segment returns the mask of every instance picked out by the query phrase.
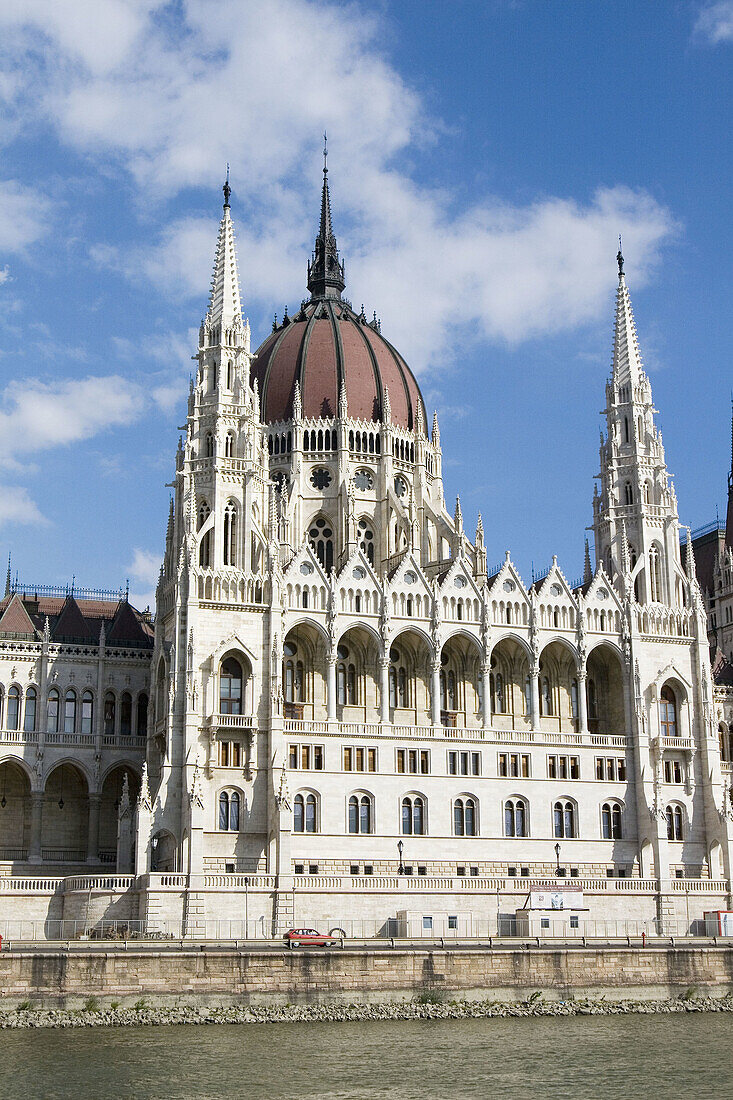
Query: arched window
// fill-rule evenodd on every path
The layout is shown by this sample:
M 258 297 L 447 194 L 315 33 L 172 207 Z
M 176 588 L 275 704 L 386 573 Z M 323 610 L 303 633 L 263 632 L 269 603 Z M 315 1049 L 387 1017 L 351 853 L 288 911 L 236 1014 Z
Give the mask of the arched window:
M 91 691 L 85 691 L 82 696 L 81 721 L 81 733 L 89 735 L 93 733 L 93 696 Z
M 349 797 L 349 833 L 354 834 L 371 834 L 372 830 L 372 803 L 370 797 L 366 795 L 359 796 L 355 794 Z
M 35 731 L 36 727 L 37 695 L 37 690 L 32 686 L 27 689 L 25 697 L 24 720 L 24 731 L 29 732 Z
M 318 516 L 309 529 L 309 539 L 318 559 L 325 571 L 330 572 L 333 567 L 334 554 L 333 531 L 329 520 L 322 516 Z
M 447 712 L 457 712 L 456 678 L 454 670 L 450 669 L 442 669 L 440 675 L 441 701 L 441 709 Z
M 572 838 L 576 836 L 576 816 L 574 804 L 568 800 L 555 802 L 553 809 L 553 814 L 554 836 L 557 838 Z
M 602 823 L 602 835 L 603 839 L 622 839 L 622 815 L 621 806 L 615 802 L 607 802 L 602 805 L 601 815 Z
M 661 565 L 659 551 L 657 545 L 652 545 L 649 552 L 650 592 L 650 598 L 652 602 L 662 602 Z
M 527 828 L 527 822 L 528 818 L 526 802 L 520 798 L 515 798 L 506 801 L 504 808 L 504 832 L 506 837 L 525 837 L 528 835 Z
M 239 831 L 240 807 L 240 794 L 236 791 L 221 791 L 219 798 L 219 824 L 218 826 L 220 831 Z
M 424 799 L 418 795 L 413 797 L 404 797 L 402 801 L 402 807 L 401 830 L 404 835 L 424 835 L 425 831 L 425 810 Z
M 494 712 L 498 714 L 502 714 L 506 713 L 506 700 L 504 679 L 502 673 L 496 673 L 493 678 L 494 680 Z
M 231 392 L 234 388 L 234 379 L 235 375 L 233 362 L 230 359 L 227 363 L 226 378 L 226 388 Z
M 678 805 L 668 805 L 665 812 L 667 828 L 667 839 L 681 841 L 683 838 L 683 813 L 682 808 Z
M 213 433 L 209 431 L 206 433 L 205 440 L 205 458 L 214 458 L 214 438 Z
M 146 736 L 147 730 L 148 697 L 146 693 L 142 693 L 138 696 L 137 709 L 137 717 L 136 730 L 137 736 Z
M 120 734 L 127 737 L 131 735 L 132 731 L 132 698 L 129 692 L 124 692 L 121 698 L 120 707 Z
M 18 686 L 12 685 L 8 692 L 7 715 L 7 728 L 10 730 L 19 730 L 20 708 L 20 690 Z
M 660 723 L 662 736 L 673 737 L 677 735 L 677 721 L 676 700 L 675 695 L 672 689 L 669 685 L 665 684 L 661 690 L 660 695 Z
M 225 458 L 232 458 L 234 455 L 234 448 L 235 438 L 233 432 L 228 432 L 225 438 Z
M 588 677 L 586 684 L 587 708 L 587 715 L 589 720 L 596 720 L 598 716 L 597 713 L 597 699 L 595 682 L 593 678 Z
M 220 714 L 237 715 L 242 714 L 242 691 L 243 683 L 242 668 L 238 660 L 233 657 L 227 657 L 220 666 Z
M 316 798 L 314 794 L 309 793 L 305 795 L 301 794 L 296 794 L 294 802 L 294 823 L 293 828 L 294 832 L 304 833 L 315 833 L 317 829 L 316 806 Z
M 230 566 L 236 565 L 237 529 L 237 508 L 233 501 L 229 501 L 225 507 L 224 512 L 224 530 L 223 563 Z
M 579 714 L 578 695 L 578 681 L 574 678 L 571 682 L 571 714 L 572 718 L 577 719 Z
M 374 565 L 374 536 L 373 531 L 365 519 L 361 519 L 358 524 L 357 538 L 359 546 L 367 558 L 370 564 Z
M 397 707 L 397 668 L 392 664 L 389 669 L 389 703 L 390 707 L 395 708 Z
M 59 717 L 60 697 L 57 689 L 53 688 L 49 691 L 47 702 L 47 709 L 46 732 L 51 733 L 57 733 L 59 728 Z
M 110 691 L 106 693 L 104 700 L 104 732 L 105 736 L 110 737 L 114 735 L 115 731 L 115 715 L 116 705 L 114 693 Z
M 358 705 L 358 683 L 355 662 L 349 660 L 350 652 L 348 646 L 340 645 L 337 650 L 338 662 L 336 672 L 337 700 L 338 705 L 346 705 L 353 706 Z
M 549 716 L 553 714 L 552 691 L 552 686 L 549 678 L 546 676 L 541 679 L 541 691 L 540 695 L 541 711 L 542 716 Z
M 468 797 L 464 798 L 459 798 L 454 801 L 454 834 L 457 836 L 476 836 L 476 804 L 473 798 Z
M 291 704 L 305 701 L 305 681 L 303 660 L 298 659 L 297 645 L 291 641 L 286 641 L 284 645 L 284 657 L 283 674 L 285 702 Z
M 627 481 L 624 486 L 625 504 L 627 505 L 631 505 L 634 503 L 633 494 L 633 487 L 631 483 Z
M 77 700 L 76 693 L 70 688 L 66 693 L 64 703 L 64 733 L 74 733 L 76 725 L 76 712 Z

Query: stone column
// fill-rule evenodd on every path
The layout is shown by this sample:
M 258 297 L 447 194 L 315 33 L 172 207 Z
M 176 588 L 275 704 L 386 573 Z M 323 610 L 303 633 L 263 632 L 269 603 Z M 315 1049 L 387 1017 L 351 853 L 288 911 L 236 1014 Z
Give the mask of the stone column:
M 533 665 L 530 669 L 530 715 L 531 729 L 535 731 L 539 729 L 539 665 Z
M 336 720 L 336 654 L 327 656 L 327 718 L 330 720 Z
M 578 722 L 579 720 L 578 732 L 583 735 L 588 734 L 586 683 L 587 678 L 585 667 L 578 672 L 577 680 L 578 686 Z
M 38 864 L 42 862 L 42 813 L 44 798 L 44 791 L 31 791 L 31 812 L 30 835 L 28 858 L 29 863 Z
M 433 725 L 438 726 L 441 724 L 440 687 L 440 661 L 438 657 L 431 666 L 431 677 L 432 681 L 431 700 L 432 721 Z
M 380 720 L 382 724 L 388 724 L 390 720 L 389 693 L 389 657 L 380 657 Z
M 487 728 L 491 727 L 492 713 L 491 686 L 490 677 L 490 662 L 481 666 L 482 688 L 482 722 L 483 728 Z
M 87 849 L 87 863 L 95 864 L 99 863 L 99 822 L 101 798 L 101 793 L 89 793 L 89 800 L 88 834 Z

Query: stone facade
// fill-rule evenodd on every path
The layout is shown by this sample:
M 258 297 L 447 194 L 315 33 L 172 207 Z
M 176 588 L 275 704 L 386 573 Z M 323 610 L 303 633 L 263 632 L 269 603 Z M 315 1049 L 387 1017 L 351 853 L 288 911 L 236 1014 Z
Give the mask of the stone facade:
M 178 445 L 172 501 L 156 602 L 145 766 L 135 807 L 135 841 L 118 845 L 117 871 L 134 874 L 143 917 L 163 912 L 192 929 L 214 912 L 242 912 L 249 886 L 267 877 L 271 925 L 276 932 L 296 918 L 290 898 L 327 882 L 323 903 L 307 910 L 313 922 L 347 913 L 385 922 L 405 908 L 401 876 L 413 876 L 428 894 L 471 879 L 477 889 L 458 889 L 454 903 L 463 912 L 502 909 L 499 894 L 515 900 L 533 879 L 575 877 L 599 897 L 593 913 L 634 920 L 642 910 L 664 923 L 676 880 L 685 880 L 688 926 L 707 909 L 730 904 L 732 814 L 727 761 L 721 759 L 703 600 L 692 557 L 681 563 L 677 506 L 639 348 L 621 254 L 611 370 L 593 511 L 596 567 L 587 551 L 584 578 L 569 583 L 555 558 L 547 575 L 526 583 L 509 557 L 489 569 L 481 517 L 473 542 L 464 531 L 460 500 L 446 508 L 437 414 L 429 433 L 423 399 L 408 367 L 372 322 L 343 300 L 343 269 L 333 233 L 327 179 L 324 173 L 321 222 L 309 275 L 310 299 L 278 326 L 255 354 L 242 310 L 228 185 L 219 233 L 209 310 L 199 332 L 198 368 L 189 393 L 185 438 Z M 140 678 L 150 654 L 140 654 Z

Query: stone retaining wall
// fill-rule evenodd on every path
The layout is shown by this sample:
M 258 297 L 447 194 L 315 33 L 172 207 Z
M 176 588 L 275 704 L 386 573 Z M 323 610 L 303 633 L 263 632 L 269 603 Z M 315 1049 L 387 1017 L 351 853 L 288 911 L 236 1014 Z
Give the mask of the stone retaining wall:
M 46 1005 L 79 1005 L 89 996 L 130 1005 L 144 997 L 151 1003 L 245 1004 L 366 1003 L 428 996 L 522 1000 L 536 990 L 558 998 L 604 995 L 616 999 L 635 997 L 656 999 L 690 992 L 723 994 L 733 991 L 733 946 L 684 946 L 674 947 L 433 949 L 411 948 L 347 950 L 301 949 L 297 950 L 141 949 L 17 951 L 0 953 L 0 996 L 6 1005 L 29 1000 Z

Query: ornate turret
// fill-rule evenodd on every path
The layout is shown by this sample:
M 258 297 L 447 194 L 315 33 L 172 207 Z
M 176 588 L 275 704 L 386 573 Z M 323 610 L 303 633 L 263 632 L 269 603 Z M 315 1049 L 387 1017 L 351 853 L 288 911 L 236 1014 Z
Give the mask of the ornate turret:
M 313 298 L 340 298 L 345 286 L 344 264 L 340 261 L 336 239 L 332 227 L 327 161 L 327 139 L 324 133 L 324 160 L 321 209 L 319 231 L 315 244 L 312 260 L 309 264 L 307 286 Z

